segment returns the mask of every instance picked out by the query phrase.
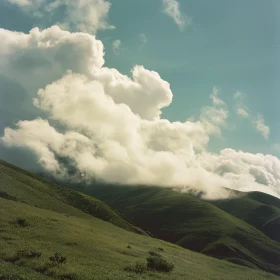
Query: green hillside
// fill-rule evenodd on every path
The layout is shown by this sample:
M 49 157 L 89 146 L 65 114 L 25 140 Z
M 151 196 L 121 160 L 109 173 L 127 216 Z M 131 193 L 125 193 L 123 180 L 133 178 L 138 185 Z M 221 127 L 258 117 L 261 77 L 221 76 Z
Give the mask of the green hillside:
M 143 232 L 127 221 L 119 214 L 102 202 L 92 197 L 79 192 L 50 183 L 35 175 L 29 173 L 21 169 L 0 160 L 0 197 L 7 198 L 5 197 L 10 197 L 33 206 L 55 211 L 61 213 L 65 213 L 79 217 L 86 217 L 88 214 L 94 216 L 130 231 L 139 232 Z
M 230 214 L 207 202 L 192 196 L 173 191 L 168 189 L 153 187 L 122 187 L 108 186 L 96 187 L 92 189 L 95 196 L 114 207 L 130 220 L 147 231 L 149 231 L 156 237 L 179 245 L 186 248 L 222 259 L 252 267 L 257 267 L 270 272 L 280 275 L 280 244 L 267 236 L 255 227 L 244 221 Z M 243 204 L 243 208 L 240 212 L 244 211 L 245 216 L 247 204 Z
M 239 196 L 236 198 L 224 200 L 213 201 L 209 202 L 238 218 L 243 220 L 252 225 L 264 233 L 271 238 L 279 242 L 280 242 L 280 200 L 274 197 L 267 194 L 256 192 L 249 193 L 239 193 Z
M 279 279 L 277 276 L 260 271 L 233 264 L 190 251 L 173 244 L 132 232 L 135 228 L 107 206 L 97 200 L 73 191 L 60 188 L 22 170 L 5 163 L 1 162 L 0 191 L 0 280 L 24 280 L 57 279 L 71 280 L 114 279 L 118 280 L 133 279 L 172 279 L 176 280 L 185 279 L 253 279 Z M 168 273 L 139 269 L 145 267 L 147 257 L 151 255 L 158 255 L 174 265 L 174 270 Z M 118 225 L 125 225 L 130 231 L 124 229 L 102 220 L 92 215 L 104 217 Z M 107 215 L 100 214 L 99 208 L 94 206 L 96 202 Z M 86 207 L 82 207 L 86 200 Z

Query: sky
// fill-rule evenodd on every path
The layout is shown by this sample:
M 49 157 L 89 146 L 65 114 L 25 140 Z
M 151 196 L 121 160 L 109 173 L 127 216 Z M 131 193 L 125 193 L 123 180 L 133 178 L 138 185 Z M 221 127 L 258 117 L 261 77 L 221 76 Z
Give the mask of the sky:
M 226 195 L 220 187 L 249 191 L 258 190 L 280 197 L 280 132 L 279 127 L 280 53 L 280 42 L 277 30 L 280 22 L 280 2 L 276 0 L 221 1 L 171 0 L 80 0 L 76 1 L 60 0 L 1 0 L 0 8 L 0 158 L 31 170 L 41 169 L 62 178 L 71 176 L 88 182 L 96 178 L 110 182 L 151 184 L 171 186 L 181 186 L 205 191 L 208 197 L 221 197 Z

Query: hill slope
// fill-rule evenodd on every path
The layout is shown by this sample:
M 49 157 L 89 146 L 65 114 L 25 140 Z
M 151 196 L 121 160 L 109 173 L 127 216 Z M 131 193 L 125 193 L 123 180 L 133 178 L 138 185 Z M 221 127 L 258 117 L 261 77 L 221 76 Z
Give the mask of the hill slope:
M 209 202 L 238 218 L 243 220 L 252 225 L 264 233 L 271 238 L 279 242 L 280 242 L 280 200 L 274 197 L 267 194 L 256 192 L 249 193 L 239 193 L 239 196 L 236 198 L 224 200 L 213 201 Z
M 0 160 L 0 197 L 14 199 L 31 205 L 62 213 L 79 217 L 84 217 L 88 214 L 94 216 L 130 231 L 139 232 L 144 232 L 135 227 L 119 214 L 102 202 L 92 197 L 79 192 L 77 192 L 67 188 L 61 187 L 55 184 L 48 182 L 37 176 L 29 173 L 21 169 Z
M 98 198 L 114 207 L 130 220 L 147 231 L 150 231 L 154 236 L 179 245 L 186 248 L 209 255 L 245 265 L 253 267 L 257 267 L 280 275 L 280 244 L 270 238 L 253 226 L 242 220 L 237 218 L 209 203 L 192 196 L 176 192 L 168 189 L 153 187 L 122 187 L 108 186 L 96 187 L 91 190 Z
M 166 242 L 128 231 L 90 215 L 69 204 L 69 196 L 66 190 L 62 191 L 56 186 L 48 183 L 20 169 L 1 163 L 1 175 L 0 186 L 2 197 L 0 197 L 0 280 L 33 280 L 48 279 L 81 280 L 104 279 L 124 280 L 129 279 L 166 279 L 170 280 L 197 279 L 245 279 L 279 279 L 278 277 L 267 273 L 232 264 L 196 253 Z M 150 271 L 146 271 L 140 274 L 134 272 L 130 272 L 125 269 L 128 265 L 138 262 L 144 263 L 151 250 L 156 254 L 160 254 L 175 265 L 174 270 L 170 273 L 161 273 Z M 66 263 L 57 264 L 52 261 L 56 252 L 66 259 Z M 70 191 L 71 194 L 80 195 L 75 192 Z M 78 203 L 81 209 L 82 205 Z

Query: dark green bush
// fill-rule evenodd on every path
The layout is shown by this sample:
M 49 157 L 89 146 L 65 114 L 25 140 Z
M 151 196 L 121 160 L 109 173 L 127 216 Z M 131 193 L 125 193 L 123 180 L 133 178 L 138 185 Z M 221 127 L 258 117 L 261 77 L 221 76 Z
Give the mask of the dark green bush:
M 28 225 L 27 221 L 25 219 L 19 218 L 17 220 L 17 224 L 22 227 L 27 227 Z
M 173 270 L 174 266 L 174 265 L 161 257 L 157 256 L 149 256 L 147 259 L 147 268 L 151 270 L 154 270 L 160 272 L 169 272 Z
M 18 251 L 17 255 L 20 257 L 25 258 L 37 258 L 41 257 L 42 253 L 38 251 L 28 250 L 22 250 Z
M 14 255 L 16 256 L 13 256 L 5 258 L 5 261 L 8 262 L 13 263 L 13 264 L 20 260 L 21 259 L 18 255 Z
M 20 276 L 8 275 L 4 275 L 0 274 L 0 280 L 24 280 L 26 279 Z
M 161 255 L 151 250 L 148 252 L 151 256 L 154 256 L 161 257 Z
M 53 264 L 58 265 L 65 264 L 67 262 L 67 258 L 64 256 L 58 253 L 53 254 L 55 255 L 49 257 L 49 259 L 52 263 Z

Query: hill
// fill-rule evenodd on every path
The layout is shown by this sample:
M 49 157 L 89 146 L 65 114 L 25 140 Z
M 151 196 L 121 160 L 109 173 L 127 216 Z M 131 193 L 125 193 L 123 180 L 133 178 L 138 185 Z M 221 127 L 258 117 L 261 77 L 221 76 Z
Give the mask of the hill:
M 88 195 L 48 182 L 37 176 L 5 162 L 0 161 L 0 197 L 7 198 L 11 198 L 28 204 L 34 206 L 62 213 L 66 213 L 70 215 L 74 215 L 79 217 L 83 217 L 87 214 L 91 215 L 130 231 L 145 233 L 134 226 L 123 217 L 107 205 L 100 201 Z
M 92 215 L 83 211 L 82 203 L 75 202 L 76 196 L 80 197 L 79 193 L 58 187 L 22 170 L 5 163 L 1 162 L 0 167 L 1 174 L 0 187 L 1 191 L 0 204 L 0 280 L 30 280 L 53 279 L 75 280 L 106 279 L 122 280 L 131 279 L 211 279 L 279 279 L 277 276 L 212 258 L 182 248 L 176 245 L 133 232 L 135 228 L 128 223 L 128 230 L 107 222 Z M 144 264 L 147 257 L 152 254 L 159 254 L 169 262 L 174 263 L 174 270 L 169 273 L 163 273 L 152 271 L 138 271 L 136 263 Z M 114 218 L 109 218 L 116 223 L 126 224 L 114 211 Z M 75 201 L 69 204 L 69 191 Z M 109 211 L 109 207 L 101 203 L 100 205 Z
M 245 218 L 235 217 L 233 212 L 237 205 L 228 205 L 228 208 L 224 207 L 225 211 L 208 202 L 187 194 L 183 194 L 170 189 L 154 187 L 147 187 L 143 186 L 139 187 L 93 186 L 91 191 L 97 197 L 111 206 L 115 208 L 126 217 L 141 228 L 152 233 L 156 237 L 174 243 L 188 249 L 233 262 L 252 267 L 256 267 L 280 275 L 280 244 L 270 238 L 258 229 L 253 223 L 249 224 Z M 247 205 L 244 201 L 243 209 L 235 211 L 245 215 Z M 267 220 L 268 224 L 274 221 Z M 231 208 L 233 215 L 229 214 Z M 256 215 L 255 219 L 258 220 Z
M 239 193 L 238 197 L 230 199 L 225 200 L 209 201 L 214 205 L 227 212 L 252 225 L 264 233 L 271 238 L 279 242 L 280 242 L 280 200 L 270 195 L 264 193 L 256 192 L 251 192 L 249 193 Z

